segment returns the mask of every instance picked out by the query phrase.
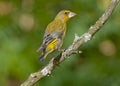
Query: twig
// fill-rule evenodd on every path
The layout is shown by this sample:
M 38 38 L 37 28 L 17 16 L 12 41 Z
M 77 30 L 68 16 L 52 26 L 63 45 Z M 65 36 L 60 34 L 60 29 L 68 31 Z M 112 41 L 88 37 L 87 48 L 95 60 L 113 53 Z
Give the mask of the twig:
M 88 32 L 84 33 L 80 38 L 78 35 L 75 35 L 75 38 L 72 44 L 63 52 L 59 54 L 56 58 L 52 58 L 48 64 L 42 69 L 37 72 L 31 74 L 27 80 L 23 83 L 19 86 L 32 86 L 38 81 L 44 77 L 51 74 L 52 72 L 56 67 L 58 65 L 63 61 L 68 58 L 68 57 L 76 52 L 78 52 L 77 49 L 83 44 L 90 40 L 91 40 L 91 39 L 97 31 L 99 31 L 101 28 L 106 22 L 112 13 L 115 8 L 119 2 L 119 0 L 112 0 L 110 4 L 106 10 L 103 14 L 96 22 L 96 23 L 89 28 Z

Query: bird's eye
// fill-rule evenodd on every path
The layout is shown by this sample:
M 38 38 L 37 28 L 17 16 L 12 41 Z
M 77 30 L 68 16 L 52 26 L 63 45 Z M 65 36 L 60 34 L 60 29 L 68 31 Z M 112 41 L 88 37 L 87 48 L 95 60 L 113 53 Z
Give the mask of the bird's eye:
M 67 15 L 68 15 L 68 12 L 63 13 Z

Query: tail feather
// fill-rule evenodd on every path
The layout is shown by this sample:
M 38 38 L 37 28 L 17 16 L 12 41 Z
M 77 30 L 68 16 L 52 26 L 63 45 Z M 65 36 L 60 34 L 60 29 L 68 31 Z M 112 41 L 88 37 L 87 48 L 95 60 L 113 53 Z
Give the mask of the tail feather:
M 38 52 L 44 49 L 43 48 L 42 46 L 35 51 Z
M 39 57 L 39 61 L 44 61 L 45 57 L 44 53 L 43 55 Z

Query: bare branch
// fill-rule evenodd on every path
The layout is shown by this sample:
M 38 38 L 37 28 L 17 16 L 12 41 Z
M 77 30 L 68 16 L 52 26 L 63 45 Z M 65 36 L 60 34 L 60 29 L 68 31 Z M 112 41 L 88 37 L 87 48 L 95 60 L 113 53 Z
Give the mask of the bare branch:
M 78 35 L 75 35 L 75 38 L 72 44 L 65 50 L 61 53 L 55 58 L 52 58 L 48 64 L 42 69 L 37 72 L 31 74 L 27 80 L 23 83 L 22 82 L 21 86 L 32 86 L 38 81 L 44 77 L 50 75 L 52 72 L 56 67 L 58 65 L 66 59 L 71 55 L 78 51 L 77 49 L 83 44 L 90 40 L 91 40 L 91 39 L 95 33 L 101 29 L 101 28 L 106 22 L 112 13 L 115 8 L 119 2 L 119 0 L 112 0 L 110 4 L 106 10 L 103 14 L 96 22 L 96 23 L 89 28 L 88 32 L 84 33 L 80 38 Z

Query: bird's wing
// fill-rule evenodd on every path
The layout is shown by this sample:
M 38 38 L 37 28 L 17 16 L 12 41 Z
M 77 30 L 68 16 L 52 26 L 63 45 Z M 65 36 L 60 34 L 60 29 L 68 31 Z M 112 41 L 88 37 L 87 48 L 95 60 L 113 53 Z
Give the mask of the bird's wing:
M 40 48 L 37 49 L 37 52 L 38 52 L 45 49 L 48 44 L 49 45 L 51 43 L 52 44 L 52 42 L 54 42 L 54 41 L 57 42 L 57 40 L 56 39 L 57 37 L 54 33 L 53 34 L 47 34 L 44 36 L 44 38 L 43 38 L 43 43 L 42 46 L 40 46 Z M 56 41 L 55 40 L 56 40 Z
M 38 52 L 42 50 L 46 47 L 47 43 L 48 45 L 50 41 L 51 42 L 53 39 L 54 38 L 50 35 L 52 34 L 45 34 L 43 38 L 43 44 L 37 49 L 37 53 Z
M 60 22 L 56 22 L 55 21 L 51 22 L 47 27 L 43 38 L 43 43 L 41 47 L 39 48 L 38 48 L 37 52 L 38 52 L 45 49 L 47 45 L 48 45 L 54 41 L 57 42 L 56 38 L 57 38 L 61 35 L 60 31 L 63 27 L 63 26 Z
M 47 45 L 54 40 L 54 39 L 59 37 L 61 33 L 60 31 L 61 31 L 63 27 L 63 23 L 62 25 L 61 21 L 55 21 L 55 20 L 49 24 L 46 29 L 43 40 L 43 44 L 46 44 Z

